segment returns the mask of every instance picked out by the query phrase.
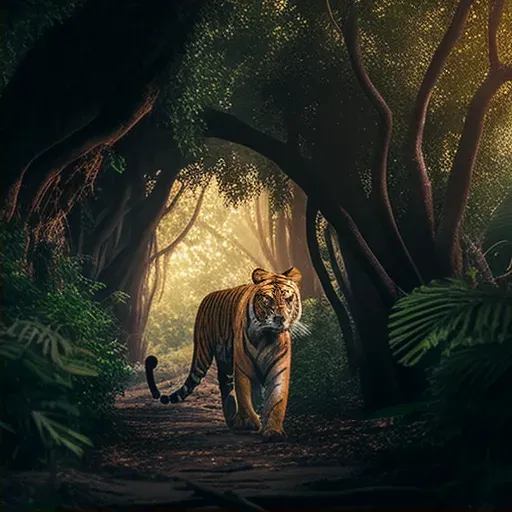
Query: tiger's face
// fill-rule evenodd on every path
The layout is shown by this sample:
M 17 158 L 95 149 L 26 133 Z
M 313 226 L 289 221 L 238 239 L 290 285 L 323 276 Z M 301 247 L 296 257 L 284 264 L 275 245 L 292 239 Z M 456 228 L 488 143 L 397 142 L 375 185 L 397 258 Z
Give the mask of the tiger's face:
M 292 325 L 300 319 L 302 311 L 302 307 L 298 285 L 301 279 L 301 272 L 293 267 L 281 274 L 275 274 L 258 268 L 253 271 L 252 277 L 256 290 L 249 314 L 252 325 L 252 330 L 257 332 L 268 331 L 279 333 L 290 329 Z

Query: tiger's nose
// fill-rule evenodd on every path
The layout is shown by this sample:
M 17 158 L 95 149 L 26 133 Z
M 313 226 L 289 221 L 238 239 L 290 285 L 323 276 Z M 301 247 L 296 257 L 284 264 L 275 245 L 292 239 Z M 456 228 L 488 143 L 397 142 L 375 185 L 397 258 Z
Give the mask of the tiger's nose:
M 282 327 L 284 325 L 285 321 L 284 317 L 280 315 L 276 315 L 274 318 L 274 321 L 277 325 Z

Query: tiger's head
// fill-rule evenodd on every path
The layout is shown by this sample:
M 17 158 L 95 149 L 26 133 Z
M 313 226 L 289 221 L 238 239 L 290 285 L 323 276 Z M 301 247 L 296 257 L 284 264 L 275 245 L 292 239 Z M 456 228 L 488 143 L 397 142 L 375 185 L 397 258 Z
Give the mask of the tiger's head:
M 298 285 L 302 277 L 300 272 L 296 267 L 292 267 L 281 274 L 272 273 L 260 268 L 255 269 L 252 274 L 252 279 L 255 286 L 255 292 L 248 312 L 251 323 L 251 331 L 256 333 L 269 332 L 279 333 L 291 329 L 300 319 L 302 312 L 302 305 Z

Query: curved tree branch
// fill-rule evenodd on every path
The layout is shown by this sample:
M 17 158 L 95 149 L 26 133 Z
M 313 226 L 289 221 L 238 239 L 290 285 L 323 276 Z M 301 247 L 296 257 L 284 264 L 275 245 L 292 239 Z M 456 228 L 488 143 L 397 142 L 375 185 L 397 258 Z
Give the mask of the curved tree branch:
M 193 213 L 190 219 L 180 234 L 176 238 L 176 239 L 167 246 L 154 254 L 149 258 L 149 264 L 153 263 L 154 261 L 158 259 L 162 256 L 172 253 L 176 248 L 184 239 L 186 237 L 196 221 L 198 217 L 203 201 L 206 190 L 206 186 L 201 192 L 197 202 Z
M 208 135 L 243 145 L 257 152 L 276 163 L 308 196 L 315 204 L 322 205 L 320 209 L 325 218 L 331 223 L 339 235 L 344 237 L 354 250 L 378 291 L 384 304 L 391 306 L 398 297 L 398 290 L 396 285 L 369 247 L 353 220 L 346 210 L 338 204 L 338 198 L 333 190 L 320 174 L 313 171 L 310 162 L 295 152 L 291 152 L 284 143 L 251 127 L 230 114 L 209 109 L 204 113 L 208 128 Z
M 101 114 L 88 125 L 68 137 L 45 153 L 30 166 L 27 173 L 34 175 L 42 175 L 42 178 L 34 188 L 36 192 L 31 207 L 31 211 L 38 209 L 42 199 L 55 179 L 66 166 L 93 150 L 98 146 L 107 143 L 112 144 L 126 133 L 143 117 L 150 111 L 160 91 L 151 83 L 142 93 L 138 90 L 134 93 L 134 97 L 130 96 L 119 105 L 114 105 L 106 112 Z M 134 102 L 134 107 L 127 109 L 124 101 Z
M 163 218 L 172 212 L 176 207 L 178 202 L 182 195 L 185 191 L 185 187 L 181 182 L 180 184 L 180 188 L 176 194 L 172 199 L 169 205 L 164 212 L 162 216 L 162 218 Z
M 429 238 L 433 241 L 434 237 L 435 224 L 432 193 L 431 185 L 422 149 L 424 132 L 428 108 L 432 92 L 446 62 L 448 56 L 462 35 L 465 23 L 474 0 L 461 0 L 458 4 L 451 22 L 435 52 L 425 74 L 417 95 L 412 116 L 410 141 L 413 145 L 413 155 L 414 171 L 412 179 L 416 181 L 419 192 L 417 207 L 421 208 L 421 215 L 420 222 L 426 226 Z
M 461 229 L 465 211 L 469 197 L 472 174 L 475 164 L 483 131 L 485 114 L 494 95 L 503 84 L 512 79 L 512 68 L 492 61 L 497 58 L 496 39 L 496 33 L 504 6 L 503 0 L 493 0 L 491 8 L 488 29 L 490 67 L 486 77 L 475 93 L 470 103 L 459 143 L 447 185 L 441 220 L 435 242 L 436 257 L 438 264 L 444 275 L 460 274 L 462 270 L 461 237 Z
M 329 15 L 334 27 L 344 40 L 354 73 L 364 93 L 372 104 L 378 115 L 380 121 L 379 126 L 379 132 L 375 149 L 375 161 L 372 167 L 372 187 L 370 199 L 376 207 L 377 213 L 394 244 L 394 249 L 398 258 L 403 261 L 403 271 L 409 267 L 411 275 L 407 277 L 407 281 L 423 283 L 423 279 L 412 258 L 398 229 L 389 198 L 387 181 L 388 165 L 388 157 L 392 132 L 392 112 L 388 105 L 371 80 L 364 65 L 361 48 L 357 21 L 353 6 L 349 9 L 341 27 L 335 20 L 330 4 L 330 0 L 326 0 Z
M 333 241 L 334 235 L 332 226 L 328 225 L 324 232 L 324 238 L 335 277 L 341 292 L 349 304 L 353 301 L 352 293 L 350 288 L 350 284 L 346 275 L 343 275 L 336 253 Z
M 491 71 L 497 70 L 501 64 L 499 58 L 497 44 L 497 32 L 501 18 L 502 13 L 504 8 L 505 0 L 495 0 L 490 2 L 489 10 L 488 33 L 488 57 Z
M 463 241 L 467 248 L 466 254 L 469 260 L 471 258 L 475 267 L 481 274 L 485 281 L 496 285 L 496 280 L 492 273 L 490 266 L 486 259 L 481 247 L 476 244 L 466 235 L 463 235 Z
M 348 311 L 353 311 L 353 300 L 351 292 L 341 271 L 334 247 L 332 236 L 333 229 L 329 224 L 324 231 L 324 238 L 328 252 L 330 262 L 337 283 L 344 298 L 346 305 L 342 303 L 346 313 L 342 319 L 345 326 L 343 329 L 345 341 L 347 348 L 347 361 L 352 375 L 356 375 L 357 369 L 360 363 L 360 354 L 358 357 L 357 332 L 354 323 L 351 319 Z

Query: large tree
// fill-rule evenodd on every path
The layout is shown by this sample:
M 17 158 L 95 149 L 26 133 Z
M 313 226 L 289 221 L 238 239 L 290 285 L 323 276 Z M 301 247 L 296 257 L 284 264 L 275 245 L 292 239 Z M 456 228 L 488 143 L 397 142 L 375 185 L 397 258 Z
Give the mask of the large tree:
M 48 28 L 24 55 L 3 90 L 0 99 L 0 166 L 2 170 L 0 185 L 3 218 L 9 220 L 19 206 L 21 210 L 36 211 L 44 207 L 49 192 L 61 181 L 66 180 L 73 169 L 73 163 L 81 162 L 87 178 L 93 179 L 100 165 L 102 152 L 118 140 L 152 109 L 163 85 L 171 79 L 192 31 L 204 0 L 170 2 L 166 0 L 157 0 L 149 3 L 138 0 L 106 2 L 90 0 L 77 8 L 66 20 Z M 88 160 L 89 166 L 83 165 L 83 159 L 93 156 Z
M 438 20 L 446 22 L 437 42 L 421 54 L 420 62 L 402 64 L 401 81 L 413 72 L 420 77 L 416 93 L 409 87 L 400 93 L 409 95 L 412 107 L 396 109 L 406 117 L 398 124 L 402 145 L 399 151 L 391 147 L 393 111 L 370 76 L 364 59 L 355 6 L 335 15 L 328 4 L 323 20 L 329 15 L 337 44 L 344 44 L 346 52 L 339 65 L 354 74 L 352 81 L 329 75 L 332 81 L 323 82 L 317 68 L 314 85 L 304 80 L 304 70 L 298 76 L 297 67 L 307 63 L 304 48 L 296 44 L 294 58 L 283 62 L 282 73 L 270 84 L 269 91 L 280 112 L 286 143 L 276 134 L 245 122 L 231 112 L 207 109 L 205 115 L 208 134 L 244 145 L 272 160 L 307 193 L 312 220 L 319 210 L 336 231 L 350 285 L 346 290 L 359 333 L 359 364 L 364 393 L 368 406 L 380 406 L 405 399 L 411 383 L 398 372 L 389 351 L 387 340 L 387 319 L 389 311 L 400 295 L 432 279 L 459 275 L 464 272 L 463 219 L 468 207 L 470 187 L 483 130 L 485 116 L 495 95 L 504 92 L 499 89 L 512 79 L 512 68 L 498 59 L 497 36 L 504 5 L 504 1 L 489 1 L 487 15 L 480 10 L 485 7 L 468 0 L 453 5 L 448 13 L 445 7 L 421 5 L 417 12 L 405 11 L 411 18 L 427 24 L 439 13 Z M 481 77 L 481 83 L 464 91 L 467 113 L 457 138 L 457 126 L 447 121 L 444 134 L 434 137 L 443 144 L 429 154 L 440 158 L 453 153 L 453 160 L 445 164 L 446 173 L 428 173 L 424 158 L 426 120 L 434 89 L 455 47 L 464 55 L 474 49 L 463 36 L 470 11 L 475 13 L 467 30 L 487 41 L 487 71 Z M 370 158 L 362 159 L 369 172 L 361 172 L 357 149 L 363 145 L 372 147 Z M 339 95 L 345 95 L 341 111 L 333 109 Z M 389 179 L 394 186 L 395 211 L 391 206 Z M 378 13 L 378 6 L 358 14 L 372 17 Z M 373 52 L 378 55 L 378 47 L 366 31 L 365 40 L 373 43 Z M 324 23 L 321 44 L 328 40 Z M 299 16 L 311 11 L 301 4 Z M 461 68 L 465 63 L 458 62 L 450 68 Z M 503 121 L 497 113 L 491 122 Z M 315 115 L 306 115 L 313 104 Z M 431 181 L 434 176 L 437 189 L 433 191 Z M 395 163 L 398 156 L 403 163 L 401 168 Z M 324 66 L 327 58 L 322 59 L 316 58 Z M 443 117 L 438 110 L 433 117 Z

